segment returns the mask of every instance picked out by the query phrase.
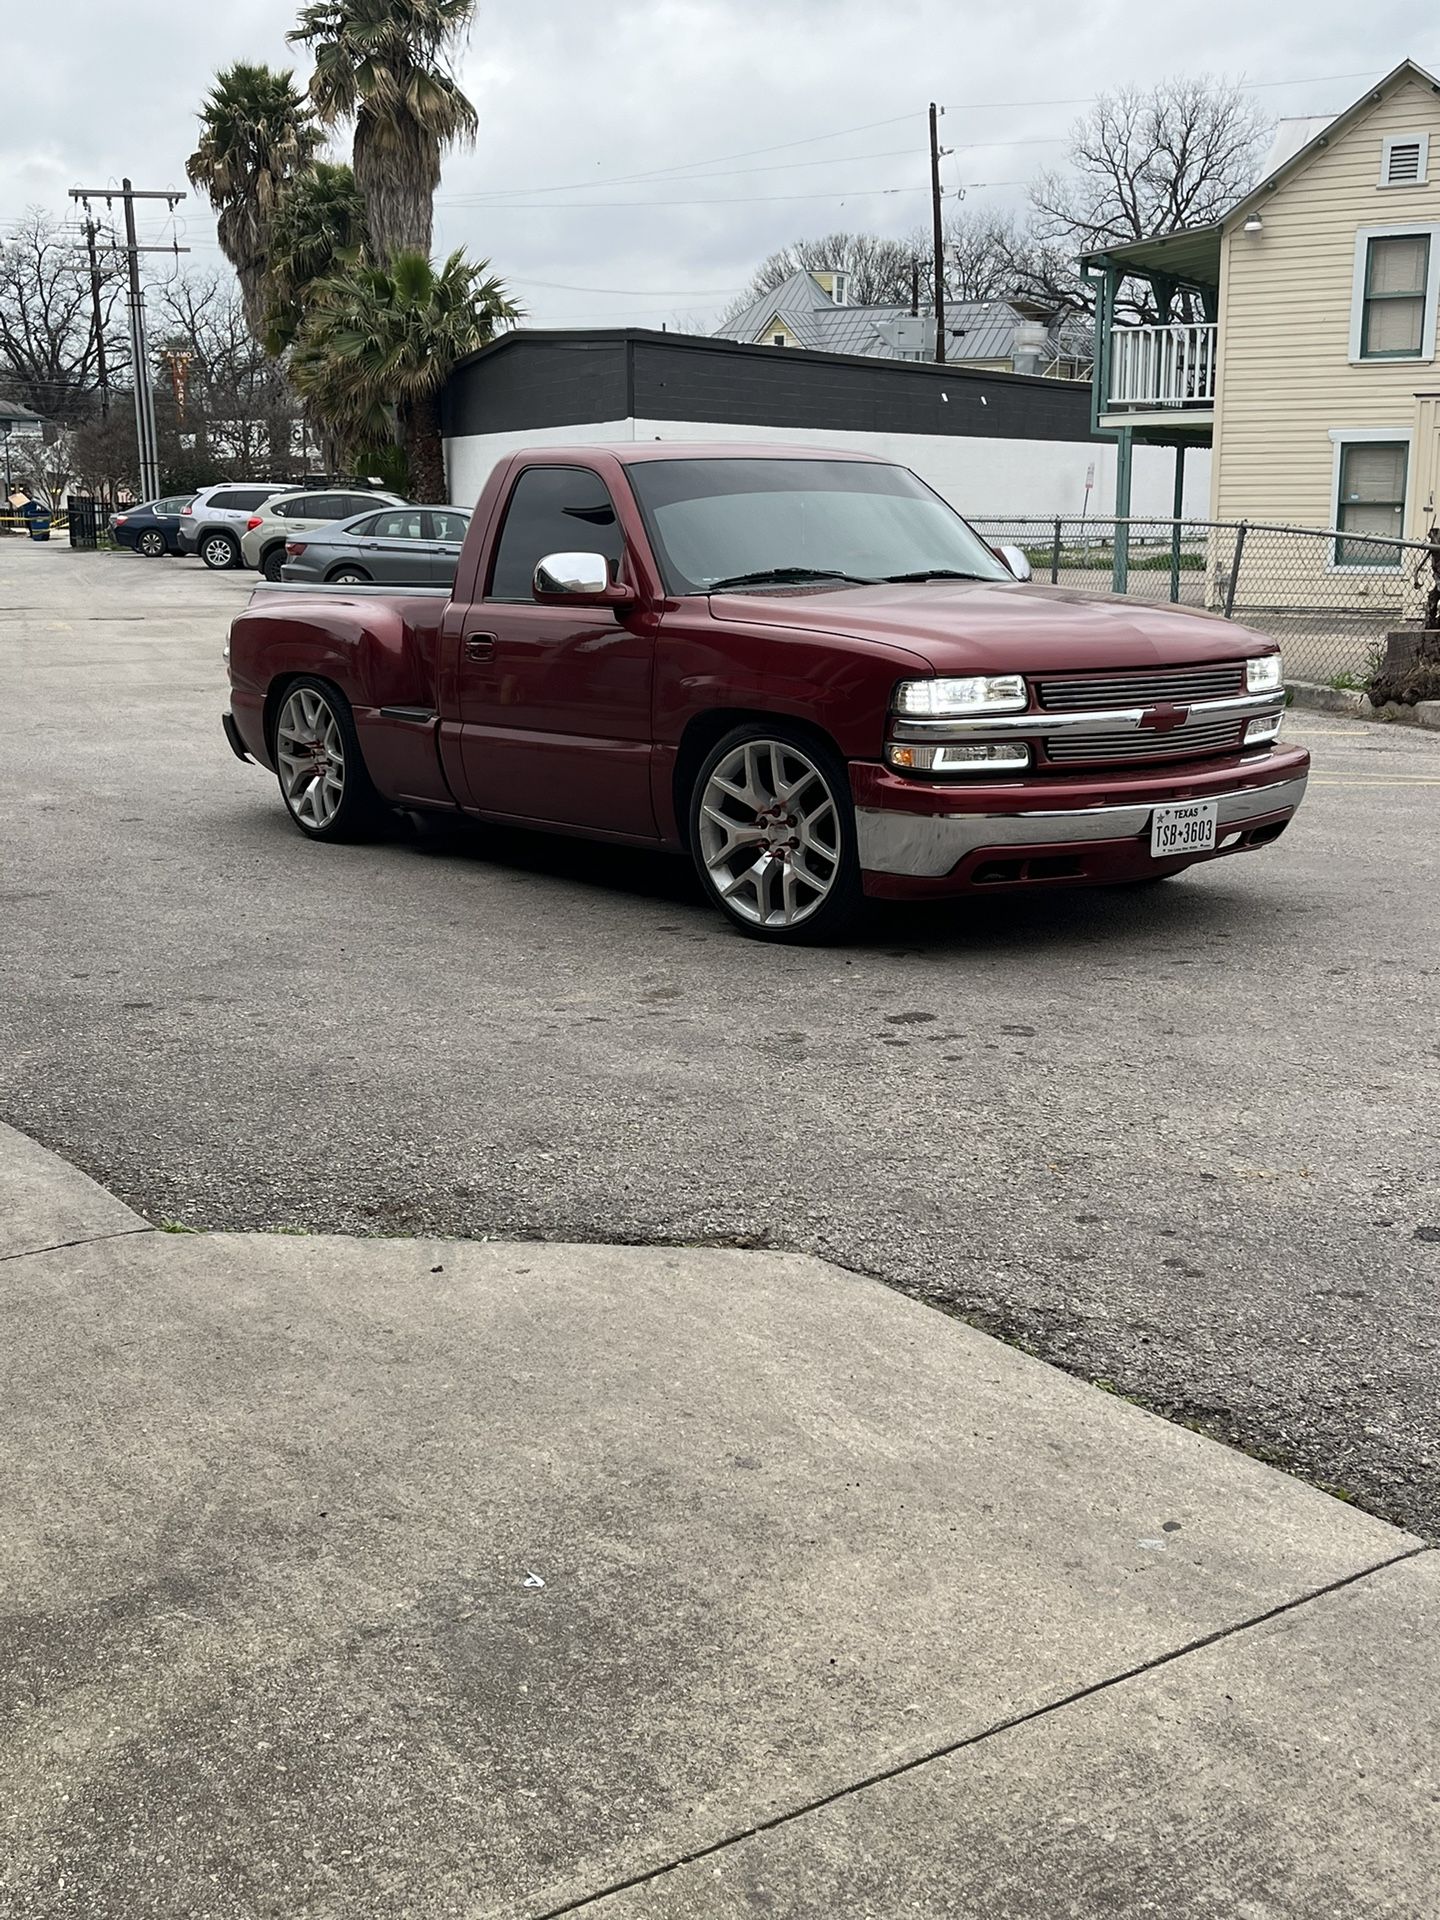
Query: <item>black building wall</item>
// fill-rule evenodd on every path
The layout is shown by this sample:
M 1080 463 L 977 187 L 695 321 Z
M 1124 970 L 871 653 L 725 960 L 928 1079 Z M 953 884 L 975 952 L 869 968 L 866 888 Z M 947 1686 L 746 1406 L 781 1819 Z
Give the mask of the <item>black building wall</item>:
M 457 366 L 443 394 L 442 415 L 447 436 L 520 431 L 634 417 L 755 427 L 973 436 L 1071 442 L 1090 440 L 1090 386 L 1004 373 L 753 346 L 724 340 L 628 330 L 512 334 Z

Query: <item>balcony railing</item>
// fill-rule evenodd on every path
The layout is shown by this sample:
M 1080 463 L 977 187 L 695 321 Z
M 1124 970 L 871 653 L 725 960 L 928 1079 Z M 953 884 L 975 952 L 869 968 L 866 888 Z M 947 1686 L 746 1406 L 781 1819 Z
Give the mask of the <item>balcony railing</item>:
M 1169 324 L 1113 329 L 1111 336 L 1109 392 L 1106 403 L 1108 409 L 1205 409 L 1214 408 L 1217 328 L 1214 324 Z

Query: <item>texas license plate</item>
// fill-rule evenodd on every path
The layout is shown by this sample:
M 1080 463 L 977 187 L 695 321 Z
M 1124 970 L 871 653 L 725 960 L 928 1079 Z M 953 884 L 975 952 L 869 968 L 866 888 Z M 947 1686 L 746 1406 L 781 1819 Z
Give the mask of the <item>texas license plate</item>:
M 1150 852 L 1157 859 L 1214 849 L 1216 841 L 1218 803 L 1214 801 L 1163 806 L 1153 809 L 1151 824 Z

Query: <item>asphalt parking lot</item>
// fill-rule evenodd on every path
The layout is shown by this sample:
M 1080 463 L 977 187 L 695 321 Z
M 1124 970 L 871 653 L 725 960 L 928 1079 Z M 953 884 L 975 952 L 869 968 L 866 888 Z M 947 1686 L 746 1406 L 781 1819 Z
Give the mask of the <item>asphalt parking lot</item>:
M 1021 1341 L 1049 1359 L 1270 1456 L 1431 1537 L 1440 1536 L 1440 737 L 1313 714 L 1287 723 L 1317 756 L 1310 799 L 1284 841 L 1145 894 L 1084 892 L 885 913 L 846 951 L 769 951 L 741 941 L 708 912 L 679 863 L 517 835 L 396 835 L 372 849 L 318 849 L 290 827 L 269 777 L 234 760 L 221 736 L 223 632 L 252 578 L 3 540 L 0 546 L 0 943 L 6 1017 L 0 1044 L 0 1116 L 77 1163 L 152 1219 L 195 1226 L 767 1245 L 818 1253 Z

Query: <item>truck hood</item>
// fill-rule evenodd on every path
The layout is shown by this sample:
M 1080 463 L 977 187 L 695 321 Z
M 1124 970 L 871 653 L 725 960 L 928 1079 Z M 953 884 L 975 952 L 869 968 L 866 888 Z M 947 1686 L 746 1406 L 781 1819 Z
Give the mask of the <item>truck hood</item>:
M 830 633 L 904 648 L 926 660 L 938 674 L 1068 671 L 1202 663 L 1276 651 L 1275 641 L 1222 617 L 1188 609 L 1041 585 L 1002 582 L 936 582 L 903 585 L 714 595 L 710 601 L 711 616 L 723 623 Z

